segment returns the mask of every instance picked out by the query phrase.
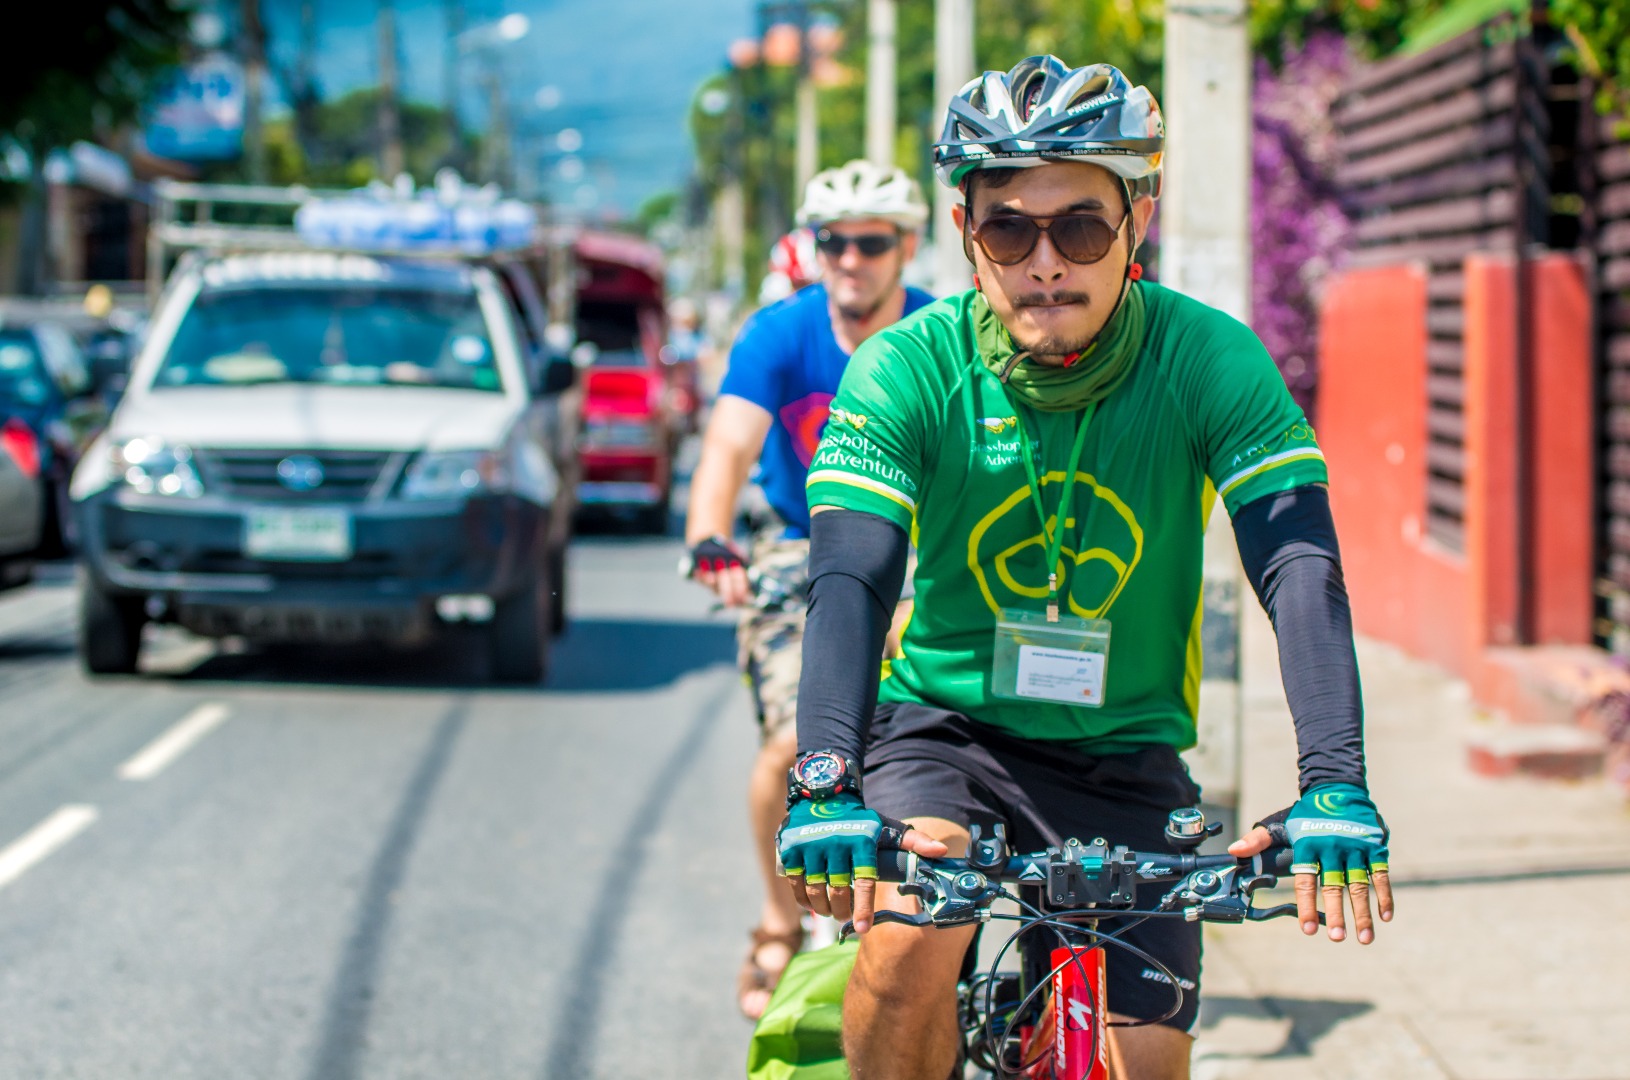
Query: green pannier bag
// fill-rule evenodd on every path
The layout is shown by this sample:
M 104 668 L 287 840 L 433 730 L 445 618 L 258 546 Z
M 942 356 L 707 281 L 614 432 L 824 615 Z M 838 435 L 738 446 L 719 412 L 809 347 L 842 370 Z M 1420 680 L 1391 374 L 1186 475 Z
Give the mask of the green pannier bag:
M 858 949 L 857 940 L 795 955 L 784 972 L 752 1034 L 746 1071 L 749 1080 L 850 1080 L 850 1072 L 843 1056 L 840 1039 L 842 1002 Z

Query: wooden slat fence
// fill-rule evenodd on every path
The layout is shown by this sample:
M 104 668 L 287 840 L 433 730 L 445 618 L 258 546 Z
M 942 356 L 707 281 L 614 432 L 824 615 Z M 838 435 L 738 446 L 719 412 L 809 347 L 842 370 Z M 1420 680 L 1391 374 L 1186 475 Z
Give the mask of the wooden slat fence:
M 1419 261 L 1428 271 L 1428 475 L 1426 517 L 1428 534 L 1455 551 L 1464 547 L 1463 260 L 1471 252 L 1488 250 L 1515 251 L 1519 243 L 1542 238 L 1549 202 L 1549 124 L 1544 98 L 1546 75 L 1532 41 L 1517 35 L 1510 20 L 1500 20 L 1422 53 L 1362 66 L 1351 75 L 1335 108 L 1339 156 L 1337 178 L 1356 220 L 1356 247 L 1347 265 L 1361 267 Z
M 1630 138 L 1624 134 L 1625 119 L 1598 119 L 1596 123 L 1592 241 L 1598 292 L 1598 353 L 1601 365 L 1601 471 L 1598 595 L 1600 599 L 1597 635 L 1599 642 L 1617 655 L 1630 657 Z

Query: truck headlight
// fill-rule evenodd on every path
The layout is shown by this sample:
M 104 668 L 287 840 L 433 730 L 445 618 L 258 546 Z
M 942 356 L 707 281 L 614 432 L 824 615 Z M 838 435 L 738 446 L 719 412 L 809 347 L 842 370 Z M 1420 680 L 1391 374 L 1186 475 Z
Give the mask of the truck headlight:
M 465 451 L 432 451 L 421 453 L 406 470 L 400 488 L 400 496 L 404 499 L 449 499 L 481 494 L 503 493 L 510 489 L 509 469 L 498 454 L 488 451 Z
M 203 494 L 204 489 L 192 451 L 184 445 L 170 445 L 157 438 L 143 437 L 115 442 L 111 449 L 113 474 L 138 493 L 190 498 L 197 498 Z

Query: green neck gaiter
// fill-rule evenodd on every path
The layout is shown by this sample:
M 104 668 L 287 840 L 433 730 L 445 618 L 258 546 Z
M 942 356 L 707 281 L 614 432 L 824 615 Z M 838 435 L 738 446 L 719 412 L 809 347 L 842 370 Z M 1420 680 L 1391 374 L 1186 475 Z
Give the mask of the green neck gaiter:
M 1034 409 L 1047 412 L 1076 411 L 1107 397 L 1126 379 L 1142 346 L 1146 322 L 1145 302 L 1139 285 L 1131 283 L 1122 304 L 1092 347 L 1069 367 L 1036 363 L 1019 350 L 982 294 L 975 298 L 973 316 L 975 337 L 980 358 L 987 369 L 1010 388 L 1015 396 Z

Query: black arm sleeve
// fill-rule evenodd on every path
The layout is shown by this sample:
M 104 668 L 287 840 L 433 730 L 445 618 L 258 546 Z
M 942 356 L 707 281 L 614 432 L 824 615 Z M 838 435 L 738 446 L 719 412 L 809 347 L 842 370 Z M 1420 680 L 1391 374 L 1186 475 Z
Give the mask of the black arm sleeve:
M 833 749 L 860 763 L 878 694 L 884 642 L 903 585 L 909 544 L 905 532 L 882 516 L 858 511 L 831 509 L 812 516 L 809 596 L 797 710 L 798 750 Z
M 1362 699 L 1349 606 L 1327 491 L 1321 486 L 1306 486 L 1246 503 L 1232 519 L 1245 572 L 1275 628 L 1284 687 L 1297 732 L 1301 791 L 1337 781 L 1365 787 Z

